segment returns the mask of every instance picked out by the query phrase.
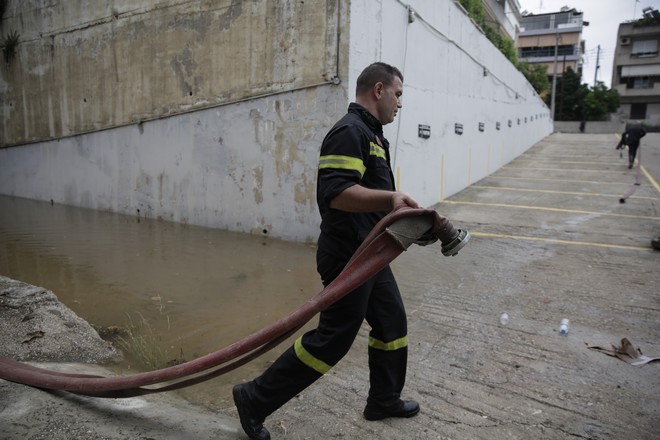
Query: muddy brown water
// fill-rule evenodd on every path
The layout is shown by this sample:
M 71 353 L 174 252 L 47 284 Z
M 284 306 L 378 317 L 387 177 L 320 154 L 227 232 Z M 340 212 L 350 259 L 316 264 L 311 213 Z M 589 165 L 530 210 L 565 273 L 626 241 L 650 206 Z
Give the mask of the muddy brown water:
M 157 352 L 171 360 L 190 360 L 226 346 L 248 335 L 294 310 L 323 288 L 315 268 L 315 247 L 268 238 L 73 207 L 0 195 L 0 274 L 15 279 L 52 290 L 64 304 L 95 327 L 130 329 L 130 335 L 124 339 L 143 341 L 147 352 Z M 185 397 L 198 403 L 223 406 L 230 404 L 229 389 L 233 383 L 252 378 L 266 367 L 291 341 L 291 339 L 265 355 L 229 374 L 181 391 Z M 118 374 L 147 369 L 137 361 L 129 359 L 123 364 L 116 367 Z M 315 317 L 305 328 L 315 325 Z

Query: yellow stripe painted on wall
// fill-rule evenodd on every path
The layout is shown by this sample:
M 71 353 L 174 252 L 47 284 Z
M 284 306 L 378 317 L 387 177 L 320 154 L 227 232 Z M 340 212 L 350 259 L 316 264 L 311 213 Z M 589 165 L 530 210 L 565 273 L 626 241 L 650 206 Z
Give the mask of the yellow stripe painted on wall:
M 470 147 L 469 151 L 469 155 L 468 172 L 468 176 L 467 185 L 471 185 L 469 184 L 472 183 L 471 174 L 472 156 L 472 150 Z
M 488 148 L 487 163 L 486 170 L 489 174 L 490 172 L 491 154 L 492 147 L 489 143 Z
M 398 165 L 396 168 L 396 187 L 397 191 L 400 191 L 400 186 L 401 188 L 400 181 L 400 168 Z
M 444 185 L 445 181 L 444 164 L 444 154 L 441 155 L 440 172 L 440 201 L 444 201 Z

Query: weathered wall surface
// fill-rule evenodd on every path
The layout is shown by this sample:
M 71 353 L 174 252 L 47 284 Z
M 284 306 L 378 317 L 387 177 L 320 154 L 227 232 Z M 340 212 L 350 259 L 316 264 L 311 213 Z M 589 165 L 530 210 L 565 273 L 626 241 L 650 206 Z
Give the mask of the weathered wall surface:
M 314 240 L 316 233 L 315 181 L 319 147 L 324 133 L 345 111 L 346 95 L 339 86 L 327 86 L 276 95 L 246 102 L 188 113 L 174 117 L 51 141 L 0 149 L 0 193 L 96 209 L 113 211 L 174 221 L 299 240 Z
M 15 30 L 21 35 L 15 60 L 0 70 L 0 101 L 2 105 L 0 146 L 51 139 L 144 121 L 275 92 L 286 91 L 329 81 L 337 74 L 337 46 L 338 4 L 336 0 L 295 1 L 191 0 L 115 0 L 100 2 L 84 0 L 51 1 L 47 0 L 11 1 L 1 25 L 4 31 Z
M 79 8 L 66 12 L 61 5 L 41 0 L 10 2 L 10 18 L 22 34 L 34 34 L 34 43 L 21 43 L 17 62 L 1 72 L 0 87 L 4 139 L 42 140 L 0 149 L 0 193 L 5 194 L 138 215 L 301 241 L 315 241 L 319 220 L 315 199 L 315 182 L 319 147 L 329 128 L 341 117 L 355 94 L 356 77 L 366 65 L 379 59 L 399 66 L 405 75 L 403 109 L 385 133 L 393 146 L 393 167 L 399 188 L 413 195 L 422 205 L 431 206 L 491 173 L 553 131 L 548 110 L 524 78 L 485 37 L 452 0 L 410 1 L 416 13 L 411 23 L 407 7 L 398 0 L 326 0 L 286 1 L 218 1 L 106 2 L 102 13 L 90 13 L 85 2 L 70 1 Z M 80 73 L 58 60 L 28 55 L 37 52 L 37 15 L 49 17 L 50 41 L 56 42 L 53 54 L 73 48 L 67 57 L 96 64 L 95 73 L 66 78 Z M 430 138 L 418 137 L 419 124 L 430 126 Z M 16 69 L 31 73 L 24 80 L 16 79 Z M 30 91 L 32 86 L 39 86 L 42 94 Z M 338 72 L 339 84 L 329 83 Z M 131 75 L 114 67 L 121 64 Z
M 8 67 L 0 69 L 0 143 L 8 148 L 0 148 L 0 193 L 188 223 L 301 240 L 316 239 L 315 179 L 318 148 L 325 133 L 344 111 L 348 102 L 345 86 L 332 84 L 337 76 L 341 26 L 348 19 L 346 2 L 334 0 L 285 1 L 257 0 L 184 1 L 180 0 L 91 2 L 76 0 L 63 2 L 11 0 L 1 28 L 16 29 L 21 35 L 17 56 Z

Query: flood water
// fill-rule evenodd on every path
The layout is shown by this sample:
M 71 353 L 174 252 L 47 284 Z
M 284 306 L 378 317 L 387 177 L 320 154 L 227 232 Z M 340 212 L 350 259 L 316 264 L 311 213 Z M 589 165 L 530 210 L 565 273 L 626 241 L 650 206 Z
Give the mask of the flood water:
M 143 333 L 172 359 L 189 360 L 222 348 L 248 335 L 294 310 L 322 288 L 315 266 L 315 247 L 268 238 L 72 207 L 0 195 L 0 274 L 53 291 L 63 303 L 92 325 L 105 328 L 115 326 Z M 253 378 L 287 347 L 289 340 L 267 354 L 229 374 L 186 389 L 181 393 L 188 399 L 199 403 L 222 407 L 231 404 L 230 388 L 233 383 Z M 143 368 L 128 361 L 119 368 L 118 374 Z M 314 318 L 307 328 L 316 324 Z

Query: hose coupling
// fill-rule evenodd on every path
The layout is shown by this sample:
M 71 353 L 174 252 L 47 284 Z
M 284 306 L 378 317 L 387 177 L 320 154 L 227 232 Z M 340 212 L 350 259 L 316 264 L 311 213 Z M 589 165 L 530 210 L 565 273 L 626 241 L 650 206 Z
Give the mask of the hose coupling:
M 452 240 L 448 243 L 442 242 L 441 252 L 445 256 L 455 256 L 462 248 L 466 246 L 470 238 L 470 233 L 466 230 L 458 229 L 458 235 Z

